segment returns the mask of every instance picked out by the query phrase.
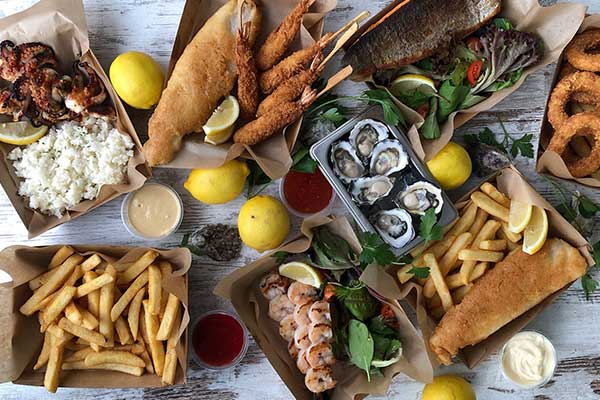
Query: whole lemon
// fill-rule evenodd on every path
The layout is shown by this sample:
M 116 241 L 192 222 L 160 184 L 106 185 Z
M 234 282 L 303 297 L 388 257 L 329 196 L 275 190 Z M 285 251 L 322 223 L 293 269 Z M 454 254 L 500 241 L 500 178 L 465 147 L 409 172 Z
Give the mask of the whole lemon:
M 433 382 L 426 385 L 422 395 L 422 400 L 476 400 L 476 396 L 470 384 L 466 380 L 461 377 L 453 375 L 442 375 L 434 378 Z
M 145 53 L 135 51 L 131 51 L 119 55 L 112 63 L 109 70 L 110 79 L 117 93 L 121 99 L 134 108 L 143 109 L 149 109 L 157 103 L 161 95 L 163 86 L 164 78 L 163 72 L 160 66 L 155 60 Z
M 472 172 L 472 163 L 468 152 L 461 146 L 454 142 L 450 142 L 445 146 L 431 160 L 427 162 L 427 166 L 432 174 L 440 184 L 444 190 L 449 190 L 454 189 L 464 184 Z
M 219 167 L 210 169 L 193 169 L 183 186 L 191 193 L 194 198 L 207 204 L 224 204 L 236 198 L 242 191 L 244 187 L 245 181 L 250 172 L 249 168 L 244 161 L 232 160 Z
M 265 195 L 259 195 L 247 201 L 241 209 L 238 218 L 238 228 L 240 236 L 243 242 L 250 247 L 255 249 L 260 252 L 278 247 L 286 237 L 289 232 L 290 224 L 288 213 L 286 209 L 280 201 L 271 196 Z

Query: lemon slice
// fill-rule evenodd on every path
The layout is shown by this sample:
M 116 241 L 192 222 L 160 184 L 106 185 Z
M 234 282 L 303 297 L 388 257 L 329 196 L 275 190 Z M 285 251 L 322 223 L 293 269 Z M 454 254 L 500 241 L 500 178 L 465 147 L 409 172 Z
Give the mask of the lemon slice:
M 534 206 L 533 205 L 531 219 L 524 232 L 523 251 L 528 254 L 533 255 L 542 248 L 546 240 L 548 231 L 548 221 L 546 213 L 544 209 Z
M 232 96 L 228 96 L 215 110 L 207 122 L 202 128 L 205 134 L 205 141 L 212 144 L 220 144 L 226 142 L 231 136 L 233 132 L 233 127 L 239 116 L 239 105 L 237 99 Z
M 307 264 L 302 262 L 291 262 L 284 264 L 279 267 L 279 274 L 286 277 L 299 282 L 315 287 L 319 288 L 322 284 L 322 280 L 320 275 L 314 268 Z
M 430 78 L 424 75 L 416 74 L 406 74 L 400 76 L 393 81 L 390 87 L 390 91 L 397 96 L 409 93 L 414 90 L 417 89 L 425 94 L 432 94 L 437 92 L 434 81 Z
M 18 122 L 14 122 L 0 123 L 0 142 L 16 145 L 27 145 L 35 142 L 45 135 L 48 130 L 47 126 L 34 127 L 29 122 L 23 121 Z
M 511 200 L 508 225 L 510 232 L 519 233 L 525 230 L 531 219 L 532 215 L 532 205 L 530 204 L 514 200 Z

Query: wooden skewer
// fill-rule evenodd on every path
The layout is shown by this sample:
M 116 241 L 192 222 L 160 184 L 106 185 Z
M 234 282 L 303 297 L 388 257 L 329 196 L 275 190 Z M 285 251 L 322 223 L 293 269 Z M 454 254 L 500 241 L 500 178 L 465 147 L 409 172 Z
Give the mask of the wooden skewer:
M 356 23 L 357 24 L 369 16 L 370 14 L 369 12 L 365 10 L 360 13 L 355 17 L 349 21 L 337 31 L 332 35 L 330 40 L 333 40 L 342 33 L 351 27 Z
M 339 39 L 336 43 L 334 47 L 331 51 L 319 66 L 319 69 L 323 69 L 327 62 L 331 60 L 333 57 L 344 45 L 354 34 L 358 29 L 358 23 L 354 22 Z
M 330 90 L 339 83 L 351 75 L 353 71 L 352 66 L 348 65 L 329 78 L 325 87 L 317 94 L 316 98 L 318 98 Z

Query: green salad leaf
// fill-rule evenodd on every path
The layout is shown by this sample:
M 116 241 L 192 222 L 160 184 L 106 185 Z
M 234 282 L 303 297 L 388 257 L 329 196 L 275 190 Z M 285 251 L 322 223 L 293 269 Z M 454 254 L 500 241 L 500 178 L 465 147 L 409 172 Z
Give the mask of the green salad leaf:
M 314 232 L 314 237 L 311 246 L 314 251 L 316 256 L 316 260 L 321 268 L 329 270 L 345 270 L 353 267 L 357 261 L 357 256 L 351 248 L 347 241 L 332 232 L 324 226 L 317 228 Z
M 427 139 L 438 139 L 441 135 L 439 124 L 437 118 L 439 99 L 436 97 L 432 97 L 429 101 L 430 108 L 428 113 L 423 124 L 419 130 L 422 136 Z
M 448 80 L 443 82 L 439 90 L 440 99 L 439 100 L 439 107 L 437 113 L 438 124 L 446 121 L 448 117 L 452 112 L 456 111 L 466 98 L 470 90 L 469 86 L 463 85 L 454 86 L 450 80 Z
M 349 329 L 348 340 L 350 361 L 359 368 L 366 372 L 368 381 L 370 381 L 371 363 L 373 359 L 374 349 L 374 344 L 373 339 L 366 325 L 360 321 L 354 320 L 350 320 L 349 325 Z
M 365 321 L 377 314 L 380 307 L 380 302 L 370 294 L 364 283 L 358 280 L 354 280 L 347 286 L 339 284 L 334 284 L 335 288 L 335 294 L 338 299 L 347 309 L 353 317 L 361 321 Z

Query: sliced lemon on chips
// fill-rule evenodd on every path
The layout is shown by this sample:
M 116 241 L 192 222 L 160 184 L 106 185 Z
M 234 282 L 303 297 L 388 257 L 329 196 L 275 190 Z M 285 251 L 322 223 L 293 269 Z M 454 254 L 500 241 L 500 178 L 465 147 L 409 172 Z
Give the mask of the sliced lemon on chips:
M 397 96 L 409 93 L 416 89 L 425 94 L 432 94 L 437 92 L 434 81 L 430 78 L 424 75 L 416 74 L 406 74 L 400 76 L 394 80 L 390 86 L 390 91 Z
M 307 264 L 302 262 L 290 262 L 285 264 L 284 264 L 279 267 L 279 274 L 286 277 L 299 282 L 318 288 L 323 284 L 321 276 L 314 268 Z
M 542 248 L 546 240 L 548 231 L 548 219 L 545 210 L 533 205 L 531 218 L 524 232 L 523 251 L 528 254 L 533 255 Z
M 511 200 L 510 208 L 508 225 L 510 232 L 519 233 L 525 230 L 531 219 L 533 206 L 530 204 L 522 202 L 515 200 Z
M 35 142 L 45 135 L 48 130 L 47 126 L 34 127 L 28 121 L 21 121 L 19 122 L 12 122 L 0 123 L 0 141 L 6 143 L 16 145 L 27 145 Z
M 232 136 L 234 125 L 239 116 L 239 105 L 237 99 L 232 96 L 228 96 L 215 110 L 207 122 L 202 128 L 205 134 L 205 142 L 213 144 L 220 144 L 226 142 Z

